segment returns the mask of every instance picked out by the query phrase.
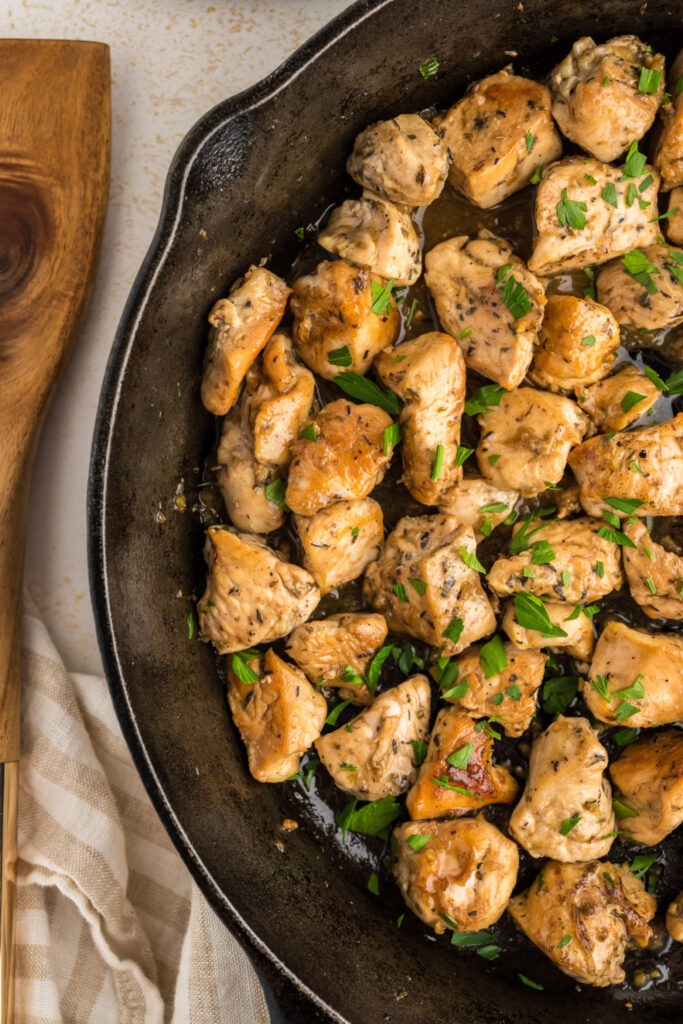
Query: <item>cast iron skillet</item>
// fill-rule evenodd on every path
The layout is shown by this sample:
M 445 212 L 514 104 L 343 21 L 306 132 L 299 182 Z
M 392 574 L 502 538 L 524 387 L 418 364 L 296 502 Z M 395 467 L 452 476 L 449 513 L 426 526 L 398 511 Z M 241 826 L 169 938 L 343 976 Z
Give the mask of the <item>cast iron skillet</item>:
M 247 774 L 243 752 L 228 720 L 222 683 L 210 647 L 189 640 L 187 620 L 202 573 L 202 530 L 192 510 L 203 459 L 212 448 L 214 424 L 198 400 L 207 310 L 251 262 L 272 254 L 271 268 L 283 274 L 294 256 L 296 228 L 317 218 L 345 187 L 344 163 L 356 131 L 376 119 L 454 101 L 470 81 L 503 67 L 517 50 L 516 67 L 543 75 L 582 33 L 605 39 L 623 32 L 636 32 L 669 54 L 683 44 L 683 8 L 623 0 L 522 0 L 453 0 L 363 0 L 343 13 L 264 82 L 211 110 L 186 137 L 170 169 L 160 224 L 122 318 L 103 388 L 93 449 L 89 494 L 91 581 L 103 657 L 115 705 L 143 780 L 176 845 L 216 910 L 267 969 L 294 1020 L 438 1024 L 462 1019 L 477 1024 L 533 1024 L 558 1018 L 573 1022 L 621 1023 L 632 1000 L 631 1021 L 668 1022 L 680 1006 L 680 982 L 643 992 L 581 989 L 556 971 L 527 943 L 492 964 L 435 941 L 411 914 L 396 928 L 400 904 L 388 885 L 380 900 L 365 888 L 374 850 L 355 838 L 341 849 L 330 812 L 309 801 L 300 786 L 259 786 Z M 417 69 L 432 54 L 440 60 L 439 76 L 424 82 Z M 278 828 L 284 816 L 297 817 L 303 826 L 287 835 Z M 545 986 L 541 992 L 520 985 L 518 970 Z M 189 511 L 178 511 L 174 496 L 182 480 Z

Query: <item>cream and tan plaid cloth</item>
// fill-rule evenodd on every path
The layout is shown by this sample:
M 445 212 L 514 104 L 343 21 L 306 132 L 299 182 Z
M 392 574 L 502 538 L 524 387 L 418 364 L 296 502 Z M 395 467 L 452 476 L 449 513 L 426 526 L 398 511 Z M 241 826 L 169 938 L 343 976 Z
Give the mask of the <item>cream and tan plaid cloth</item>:
M 22 755 L 20 781 L 17 922 L 16 1024 L 268 1024 L 270 1018 L 261 986 L 246 955 L 203 898 L 166 834 L 138 776 L 121 733 L 105 682 L 99 678 L 67 673 L 39 617 L 27 599 L 24 620 Z

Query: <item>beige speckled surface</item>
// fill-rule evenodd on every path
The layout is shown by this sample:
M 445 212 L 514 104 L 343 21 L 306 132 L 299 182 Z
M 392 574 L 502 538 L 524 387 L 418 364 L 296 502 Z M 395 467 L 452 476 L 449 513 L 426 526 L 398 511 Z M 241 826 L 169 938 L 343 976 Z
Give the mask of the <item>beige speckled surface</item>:
M 69 668 L 93 673 L 102 671 L 88 591 L 86 547 L 86 487 L 90 446 L 100 387 L 113 337 L 130 287 L 155 230 L 167 167 L 182 137 L 207 109 L 265 76 L 321 26 L 348 5 L 348 0 L 205 2 L 186 0 L 4 0 L 0 5 L 0 36 L 89 39 L 107 42 L 112 50 L 113 86 L 113 138 L 112 183 L 102 258 L 89 315 L 45 426 L 35 468 L 25 579 Z

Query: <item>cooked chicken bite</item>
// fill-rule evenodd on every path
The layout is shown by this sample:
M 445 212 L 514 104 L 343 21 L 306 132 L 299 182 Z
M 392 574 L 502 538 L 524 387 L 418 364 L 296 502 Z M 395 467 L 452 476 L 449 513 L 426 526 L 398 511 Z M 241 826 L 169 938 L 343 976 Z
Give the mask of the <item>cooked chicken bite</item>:
M 622 430 L 645 415 L 661 396 L 661 391 L 645 374 L 632 364 L 626 364 L 610 376 L 589 386 L 577 388 L 576 392 L 577 400 L 582 408 L 591 418 L 600 431 L 611 431 Z
M 624 533 L 636 546 L 623 548 L 624 566 L 631 596 L 649 618 L 683 619 L 683 557 L 666 549 L 652 540 L 644 524 L 639 522 L 624 525 Z
M 472 477 L 464 479 L 444 497 L 440 507 L 441 513 L 454 517 L 461 525 L 473 528 L 477 544 L 485 536 L 489 536 L 493 530 L 508 518 L 519 498 L 519 492 L 498 488 L 479 478 Z
M 587 603 L 595 601 L 623 585 L 620 546 L 616 543 L 599 535 L 600 521 L 585 517 L 574 520 L 539 520 L 517 526 L 515 537 L 521 528 L 529 539 L 527 548 L 519 553 L 498 557 L 487 576 L 487 584 L 497 594 L 504 597 L 523 592 L 549 597 L 575 603 Z
M 371 125 L 356 136 L 352 153 L 347 162 L 347 171 L 356 182 L 368 191 L 391 201 L 413 207 L 428 205 L 441 194 L 448 172 L 449 154 L 446 146 L 428 122 L 416 114 L 405 114 Z
M 683 822 L 683 732 L 676 729 L 659 729 L 627 747 L 609 769 L 619 802 L 636 814 L 618 819 L 620 830 L 639 844 L 653 846 L 660 842 Z
M 426 505 L 436 505 L 462 478 L 462 469 L 457 459 L 465 397 L 466 369 L 462 354 L 456 341 L 448 335 L 438 332 L 429 332 L 402 344 L 397 349 L 383 351 L 377 358 L 375 368 L 383 383 L 394 391 L 403 403 L 400 419 L 402 435 L 401 453 L 404 470 L 402 480 L 415 499 Z
M 683 98 L 677 84 L 683 74 L 683 51 L 680 51 L 670 70 L 669 77 L 671 94 L 669 100 L 660 106 L 661 127 L 657 138 L 653 162 L 662 178 L 661 189 L 666 192 L 683 185 Z
M 296 361 L 292 352 L 291 341 L 284 333 L 276 332 L 266 346 L 262 358 L 251 366 L 246 375 L 242 397 L 225 418 L 217 453 L 220 468 L 217 473 L 217 480 L 231 521 L 238 529 L 258 533 L 268 533 L 280 527 L 284 521 L 284 512 L 275 502 L 268 500 L 266 488 L 280 475 L 291 459 L 290 446 L 309 419 L 314 399 L 314 376 Z
M 606 856 L 615 837 L 615 821 L 610 784 L 604 775 L 608 766 L 608 755 L 587 719 L 559 716 L 534 742 L 531 749 L 526 787 L 519 802 L 512 812 L 509 824 L 510 833 L 534 858 L 549 857 L 562 862 L 584 861 Z
M 232 715 L 247 750 L 250 773 L 258 782 L 280 783 L 299 770 L 301 757 L 320 735 L 327 713 L 327 705 L 323 696 L 317 692 L 298 668 L 288 665 L 269 648 L 264 656 L 251 659 L 247 662 L 248 668 L 259 676 L 253 683 L 243 683 L 233 671 L 229 671 L 227 697 Z
M 265 534 L 280 528 L 285 520 L 284 510 L 267 498 L 266 489 L 277 477 L 277 467 L 260 464 L 253 454 L 253 436 L 245 416 L 243 407 L 234 407 L 225 418 L 217 451 L 217 456 L 220 467 L 216 475 L 226 509 L 232 523 L 237 529 L 253 533 Z
M 348 200 L 333 210 L 326 225 L 318 234 L 318 244 L 355 266 L 370 267 L 374 273 L 385 279 L 390 279 L 397 285 L 413 285 L 419 277 L 422 267 L 420 241 L 409 210 L 366 192 L 359 200 Z
M 458 670 L 457 685 L 466 685 L 467 689 L 462 697 L 443 698 L 475 718 L 494 717 L 507 736 L 518 737 L 526 730 L 536 712 L 536 693 L 542 681 L 547 657 L 539 651 L 520 651 L 509 641 L 502 644 L 505 666 L 497 671 L 495 666 L 482 659 L 481 646 L 473 646 L 456 659 Z
M 373 304 L 378 308 L 373 295 L 373 283 L 382 290 L 387 282 L 371 274 L 370 268 L 356 268 L 341 260 L 332 262 L 322 261 L 312 273 L 299 278 L 293 283 L 290 307 L 294 317 L 292 332 L 298 355 L 311 370 L 326 379 L 333 380 L 339 373 L 349 371 L 365 374 L 379 350 L 393 342 L 398 332 L 400 319 L 395 303 L 389 299 L 381 310 L 373 313 Z
M 325 406 L 315 419 L 314 428 L 317 440 L 300 439 L 291 446 L 293 459 L 290 468 L 286 493 L 286 505 L 298 515 L 311 516 L 322 509 L 342 500 L 358 500 L 366 497 L 383 478 L 391 459 L 391 449 L 385 454 L 384 432 L 393 422 L 386 412 L 373 404 L 356 404 L 341 398 Z
M 417 765 L 414 744 L 423 743 L 428 735 L 431 693 L 429 682 L 425 676 L 417 675 L 379 695 L 375 701 L 347 724 L 316 739 L 315 747 L 321 761 L 338 787 L 361 800 L 371 801 L 403 793 L 410 787 L 416 775 Z
M 638 517 L 683 515 L 683 412 L 670 420 L 651 427 L 592 438 L 582 443 L 571 452 L 568 462 L 581 488 L 581 502 L 587 514 L 600 517 L 605 509 L 617 515 L 631 515 L 607 504 L 605 498 L 629 500 L 635 505 L 633 511 Z M 633 470 L 634 461 L 639 466 L 641 473 Z
M 382 506 L 372 498 L 365 498 L 357 501 L 339 501 L 310 516 L 294 515 L 294 523 L 302 546 L 304 567 L 311 573 L 323 595 L 362 575 L 368 565 L 378 557 L 384 538 Z
M 481 231 L 477 240 L 462 236 L 450 238 L 434 247 L 425 257 L 425 280 L 434 300 L 441 326 L 457 340 L 463 352 L 467 367 L 480 373 L 509 390 L 516 387 L 523 379 L 531 362 L 541 323 L 546 300 L 543 285 L 513 253 L 509 244 L 486 231 Z
M 655 244 L 634 250 L 622 259 L 612 261 L 602 268 L 597 278 L 597 293 L 601 303 L 609 308 L 620 325 L 647 330 L 653 330 L 671 327 L 683 322 L 683 285 L 680 280 L 683 276 L 683 250 L 660 244 Z M 637 266 L 638 280 L 627 269 Z
M 388 629 L 383 615 L 367 613 L 342 613 L 299 625 L 289 636 L 286 646 L 286 653 L 304 672 L 310 681 L 320 686 L 338 687 L 341 699 L 349 699 L 355 704 L 364 705 L 370 703 L 373 695 L 362 678 L 366 675 L 371 662 L 386 640 Z M 350 675 L 357 677 L 349 682 Z
M 564 135 L 600 160 L 610 162 L 617 159 L 634 139 L 640 139 L 652 126 L 664 93 L 664 56 L 654 53 L 634 35 L 626 35 L 613 38 L 597 46 L 591 37 L 582 37 L 575 42 L 570 53 L 551 73 L 550 82 L 553 95 L 552 113 Z M 649 73 L 649 79 L 655 89 L 645 91 L 639 87 L 643 72 Z
M 683 246 L 683 187 L 676 187 L 670 194 L 668 209 L 668 216 L 664 222 L 667 238 L 670 243 L 675 246 Z
M 450 184 L 476 206 L 488 209 L 528 184 L 536 168 L 558 158 L 562 151 L 562 143 L 550 113 L 551 98 L 549 90 L 538 82 L 515 75 L 506 69 L 475 83 L 462 100 L 449 110 L 438 125 L 452 155 L 449 177 Z
M 608 309 L 589 298 L 580 298 L 570 295 L 555 294 L 548 299 L 541 328 L 539 348 L 536 352 L 529 376 L 538 386 L 552 390 L 574 390 L 580 386 L 593 383 L 606 375 L 612 367 L 620 339 L 618 324 Z
M 600 721 L 610 724 L 623 723 L 630 727 L 647 727 L 669 724 L 683 719 L 683 637 L 661 633 L 653 635 L 632 628 L 619 621 L 610 621 L 597 641 L 588 679 L 580 681 L 582 694 L 592 714 Z
M 666 928 L 671 938 L 678 942 L 683 942 L 683 891 L 668 905 L 666 916 Z
M 434 724 L 426 756 L 418 771 L 417 779 L 407 795 L 406 806 L 411 819 L 437 818 L 447 816 L 459 816 L 493 803 L 512 803 L 518 791 L 518 784 L 507 769 L 492 763 L 492 740 L 483 727 L 483 722 L 478 725 L 465 713 L 454 707 L 440 709 Z
M 298 566 L 286 562 L 259 537 L 235 532 L 225 527 L 209 527 L 205 555 L 208 566 L 208 576 L 205 591 L 198 603 L 199 628 L 203 639 L 212 642 L 219 654 L 226 654 L 283 637 L 309 617 L 320 600 L 320 590 L 310 574 Z
M 604 987 L 622 982 L 626 977 L 622 965 L 626 950 L 632 946 L 646 947 L 652 934 L 649 923 L 656 911 L 656 898 L 646 892 L 642 882 L 633 875 L 628 865 L 596 861 L 578 864 L 566 864 L 549 861 L 543 868 L 540 876 L 527 891 L 509 901 L 508 910 L 518 926 L 537 947 L 564 973 L 582 983 Z
M 518 621 L 514 602 L 510 601 L 505 605 L 501 626 L 515 647 L 521 650 L 544 648 L 555 650 L 561 649 L 568 655 L 581 661 L 589 661 L 595 647 L 595 635 L 591 619 L 582 611 L 575 617 L 576 608 L 568 607 L 567 602 L 553 602 L 545 600 L 543 605 L 552 626 L 559 628 L 565 635 L 551 636 L 539 630 L 521 626 Z
M 460 931 L 471 932 L 486 928 L 497 921 L 502 914 L 516 882 L 519 862 L 518 847 L 481 815 L 458 820 L 406 822 L 393 830 L 396 843 L 393 873 L 407 906 L 439 935 L 450 927 Z
M 254 456 L 259 463 L 281 467 L 287 466 L 291 460 L 290 444 L 298 438 L 302 428 L 309 422 L 315 394 L 315 380 L 312 374 L 294 358 L 290 337 L 278 331 L 268 343 L 263 353 L 262 368 L 255 364 L 246 375 L 244 399 L 254 440 Z
M 495 616 L 479 580 L 479 572 L 465 563 L 477 553 L 473 532 L 452 517 L 437 515 L 402 518 L 388 537 L 377 561 L 368 566 L 364 583 L 364 595 L 370 606 L 386 615 L 390 629 L 407 633 L 441 649 L 444 654 L 456 654 L 495 629 Z
M 236 399 L 239 387 L 247 371 L 274 332 L 284 313 L 291 290 L 279 277 L 262 267 L 251 266 L 243 278 L 233 285 L 228 297 L 217 301 L 209 314 L 210 331 L 201 389 L 202 402 L 209 412 L 219 415 L 227 414 Z
M 527 387 L 521 387 L 502 396 L 499 405 L 488 408 L 478 419 L 482 433 L 475 453 L 480 471 L 486 480 L 498 487 L 509 490 L 518 489 L 523 496 L 533 496 L 558 483 L 563 476 L 570 451 L 590 432 L 590 420 L 577 404 L 565 397 Z
M 657 216 L 657 194 L 659 174 L 646 165 L 640 178 L 626 178 L 623 167 L 612 167 L 593 159 L 575 156 L 566 158 L 545 168 L 536 194 L 535 215 L 538 234 L 534 241 L 533 252 L 528 264 L 531 271 L 543 277 L 606 262 L 635 248 L 655 244 L 659 233 L 657 224 L 652 218 Z

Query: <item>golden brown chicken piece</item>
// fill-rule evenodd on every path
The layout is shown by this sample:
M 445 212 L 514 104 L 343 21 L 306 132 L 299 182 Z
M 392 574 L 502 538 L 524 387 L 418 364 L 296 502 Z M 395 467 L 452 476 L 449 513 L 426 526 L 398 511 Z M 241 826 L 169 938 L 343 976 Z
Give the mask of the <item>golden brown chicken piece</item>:
M 485 536 L 489 536 L 493 530 L 507 519 L 513 510 L 519 498 L 519 492 L 498 488 L 478 477 L 467 477 L 445 495 L 439 511 L 453 517 L 462 525 L 473 529 L 477 543 Z
M 609 431 L 622 430 L 645 415 L 661 396 L 661 391 L 645 374 L 632 364 L 626 364 L 610 376 L 587 387 L 577 388 L 576 393 L 580 406 L 591 418 L 600 431 Z M 635 473 L 639 471 L 631 467 Z
M 285 520 L 284 509 L 267 497 L 266 490 L 278 477 L 277 467 L 259 463 L 253 454 L 253 435 L 246 420 L 242 403 L 237 407 L 233 407 L 223 421 L 222 432 L 217 451 L 217 458 L 220 465 L 216 477 L 227 512 L 233 525 L 238 529 L 247 532 L 262 534 L 269 533 L 280 528 Z
M 310 420 L 315 394 L 315 380 L 312 374 L 295 359 L 291 339 L 282 332 L 277 332 L 267 344 L 262 356 L 262 368 L 255 364 L 246 375 L 244 400 L 254 440 L 254 456 L 259 463 L 281 467 L 287 466 L 291 460 L 290 446 Z
M 347 724 L 318 738 L 315 745 L 321 761 L 338 787 L 361 800 L 371 801 L 404 793 L 414 781 L 417 770 L 415 745 L 425 742 L 429 729 L 431 692 L 428 679 L 422 675 L 417 675 L 377 696 L 373 703 Z
M 653 162 L 662 179 L 661 190 L 667 192 L 683 184 L 683 99 L 677 84 L 683 74 L 683 51 L 680 51 L 670 69 L 669 76 L 669 84 L 671 97 L 668 102 L 662 104 L 659 109 L 662 124 L 656 142 Z
M 223 415 L 229 411 L 236 399 L 239 387 L 247 371 L 273 334 L 284 314 L 290 289 L 279 277 L 262 267 L 251 266 L 244 277 L 234 284 L 227 298 L 217 300 L 209 315 L 210 331 L 201 390 L 202 401 L 207 410 L 217 415 Z
M 517 847 L 481 815 L 457 820 L 407 822 L 394 829 L 396 844 L 393 873 L 406 903 L 411 911 L 439 935 L 449 928 L 470 933 L 488 927 L 500 918 L 516 883 L 519 860 Z
M 437 515 L 402 518 L 388 537 L 377 561 L 368 566 L 364 583 L 364 595 L 371 607 L 385 614 L 390 629 L 417 637 L 448 655 L 457 653 L 495 629 L 495 616 L 479 580 L 479 572 L 467 564 L 477 552 L 472 529 L 461 527 L 453 517 Z
M 523 496 L 533 496 L 558 483 L 563 476 L 570 451 L 591 431 L 590 419 L 576 403 L 565 397 L 527 387 L 520 387 L 511 392 L 503 395 L 498 405 L 491 407 L 478 417 L 481 433 L 476 455 L 480 471 L 485 479 L 497 487 L 509 490 L 518 489 Z
M 595 635 L 591 619 L 582 611 L 575 617 L 575 610 L 565 602 L 552 602 L 544 599 L 543 603 L 551 623 L 563 631 L 567 635 L 549 637 L 538 630 L 521 626 L 518 622 L 514 602 L 510 601 L 505 604 L 501 625 L 514 646 L 521 650 L 545 648 L 552 650 L 561 650 L 568 655 L 581 661 L 589 661 L 595 648 Z
M 668 905 L 666 916 L 666 928 L 671 938 L 678 942 L 683 942 L 683 891 Z
M 664 223 L 668 241 L 675 246 L 683 246 L 683 187 L 680 186 L 673 189 L 670 194 L 668 209 L 668 216 Z
M 530 365 L 541 324 L 546 300 L 543 285 L 513 253 L 508 243 L 485 230 L 475 239 L 461 236 L 450 238 L 434 247 L 425 257 L 425 280 L 434 300 L 442 328 L 458 341 L 469 369 L 475 370 L 509 390 L 520 384 Z
M 339 688 L 340 697 L 359 705 L 369 704 L 374 697 L 364 680 L 372 660 L 385 642 L 388 631 L 386 621 L 381 614 L 362 613 L 341 613 L 300 625 L 289 635 L 285 649 L 287 654 L 304 672 L 310 681 L 319 686 Z M 349 683 L 349 676 L 356 677 Z
M 663 725 L 683 720 L 683 637 L 660 633 L 653 635 L 633 629 L 621 622 L 613 621 L 608 623 L 598 640 L 590 669 L 589 678 L 581 681 L 582 694 L 592 714 L 600 721 L 613 725 L 622 723 L 630 727 L 646 727 Z
M 561 157 L 562 143 L 550 113 L 551 99 L 549 90 L 538 82 L 515 75 L 505 69 L 475 83 L 462 100 L 449 109 L 438 126 L 452 155 L 449 177 L 450 184 L 474 205 L 484 208 L 492 207 L 528 184 L 537 167 Z
M 310 516 L 294 516 L 294 523 L 301 543 L 304 567 L 311 573 L 323 595 L 362 575 L 368 565 L 378 557 L 384 540 L 383 514 L 381 505 L 371 497 L 354 501 L 339 501 Z
M 683 250 L 661 244 L 651 244 L 626 255 L 627 264 L 621 259 L 611 261 L 601 269 L 596 282 L 598 296 L 601 303 L 610 309 L 619 325 L 648 330 L 653 330 L 672 327 L 683 322 L 683 285 L 679 278 L 683 278 Z M 638 270 L 640 280 L 636 280 L 628 270 L 633 259 L 637 259 L 637 268 L 645 267 L 645 276 Z
M 636 815 L 619 818 L 619 829 L 640 844 L 652 847 L 660 842 L 683 822 L 683 733 L 677 729 L 658 729 L 627 747 L 610 767 L 610 772 L 618 800 Z
M 606 503 L 606 498 L 640 502 L 632 511 L 637 517 L 683 515 L 683 412 L 670 420 L 650 427 L 604 436 L 600 435 L 582 443 L 571 452 L 568 461 L 580 486 L 582 506 L 588 514 L 598 517 L 606 510 L 620 516 L 631 515 Z M 633 462 L 638 465 L 641 472 L 634 471 Z
M 613 365 L 616 351 L 620 342 L 619 327 L 609 310 L 591 299 L 557 294 L 550 297 L 546 306 L 540 336 L 540 343 L 529 374 L 530 379 L 541 387 L 552 391 L 573 390 L 599 380 L 609 372 Z
M 310 574 L 298 566 L 286 562 L 259 537 L 235 532 L 225 527 L 209 527 L 204 555 L 208 565 L 208 576 L 205 591 L 198 603 L 199 627 L 203 640 L 212 642 L 219 654 L 226 654 L 278 639 L 309 618 L 320 599 L 320 590 Z
M 383 351 L 377 358 L 375 368 L 383 383 L 397 394 L 403 403 L 400 419 L 402 437 L 401 452 L 404 470 L 402 480 L 415 499 L 426 505 L 436 505 L 462 478 L 462 468 L 458 463 L 461 421 L 464 409 L 466 377 L 465 363 L 457 342 L 449 335 L 438 332 L 429 332 L 403 343 L 396 349 Z
M 626 977 L 622 965 L 626 950 L 632 946 L 646 947 L 652 934 L 649 923 L 656 911 L 656 901 L 632 873 L 628 865 L 599 861 L 577 864 L 567 864 L 550 861 L 544 865 L 539 877 L 527 891 L 509 901 L 508 909 L 516 924 L 539 949 L 564 973 L 582 983 L 604 987 L 622 982 Z
M 572 520 L 535 520 L 520 527 L 528 532 L 528 547 L 520 553 L 500 556 L 493 564 L 487 576 L 488 586 L 499 596 L 504 597 L 523 592 L 576 603 L 587 603 L 595 601 L 623 585 L 624 579 L 622 570 L 620 546 L 612 541 L 599 536 L 600 521 L 584 517 Z M 519 535 L 519 526 L 515 531 L 515 536 Z
M 461 697 L 443 698 L 474 718 L 494 717 L 507 736 L 518 737 L 527 729 L 536 712 L 536 693 L 542 682 L 547 656 L 539 651 L 520 651 L 509 641 L 502 644 L 506 666 L 497 671 L 488 661 L 485 655 L 482 661 L 481 645 L 473 646 L 455 660 L 458 667 L 457 685 L 468 685 L 465 694 Z
M 639 521 L 625 526 L 623 531 L 636 546 L 623 548 L 624 566 L 631 596 L 649 618 L 683 619 L 683 557 L 653 541 L 643 523 Z
M 647 165 L 639 178 L 627 178 L 623 167 L 613 167 L 590 158 L 575 156 L 564 158 L 544 170 L 536 195 L 535 216 L 538 233 L 528 265 L 533 274 L 547 276 L 606 262 L 640 246 L 647 246 L 656 243 L 659 232 L 656 221 L 659 174 Z M 585 204 L 585 210 L 575 204 Z
M 400 318 L 394 301 L 390 298 L 380 307 L 373 294 L 385 288 L 386 282 L 372 273 L 369 268 L 358 268 L 340 260 L 320 262 L 312 273 L 298 278 L 293 285 L 290 306 L 294 317 L 292 332 L 298 355 L 309 368 L 325 379 L 332 380 L 340 373 L 348 371 L 363 374 L 368 370 L 374 358 L 382 348 L 393 343 L 398 333 Z
M 290 339 L 281 332 L 276 332 L 266 346 L 262 358 L 252 365 L 246 375 L 242 397 L 225 418 L 217 455 L 221 467 L 217 473 L 217 479 L 230 519 L 237 529 L 259 533 L 268 533 L 280 527 L 284 521 L 284 511 L 267 497 L 267 488 L 288 464 L 291 458 L 290 447 L 310 417 L 314 399 L 314 376 L 294 359 Z
M 327 705 L 325 699 L 308 681 L 301 671 L 281 659 L 269 648 L 263 657 L 245 659 L 248 668 L 259 676 L 253 683 L 243 683 L 233 671 L 229 671 L 227 696 L 232 715 L 247 750 L 250 773 L 257 781 L 274 783 L 283 781 L 299 771 L 301 757 L 320 735 L 327 715 Z
M 326 225 L 318 234 L 318 244 L 355 266 L 368 267 L 376 274 L 399 285 L 413 285 L 421 275 L 422 261 L 419 237 L 409 210 L 365 192 L 360 199 L 347 200 L 333 210 Z
M 552 114 L 564 135 L 601 161 L 610 162 L 616 160 L 634 139 L 640 139 L 652 126 L 664 93 L 664 56 L 654 53 L 634 35 L 623 35 L 598 45 L 589 37 L 582 37 L 573 44 L 571 52 L 551 73 L 550 82 L 553 95 Z M 640 87 L 642 71 L 650 74 L 647 92 Z
M 534 857 L 549 857 L 562 862 L 586 861 L 606 855 L 614 840 L 616 826 L 610 785 L 605 775 L 608 765 L 608 755 L 587 719 L 560 716 L 533 742 L 526 787 L 510 818 L 509 829 L 512 836 Z
M 418 771 L 417 779 L 407 795 L 406 806 L 412 820 L 449 816 L 459 816 L 493 803 L 512 803 L 518 791 L 518 784 L 507 769 L 492 763 L 492 739 L 487 733 L 483 722 L 476 724 L 467 714 L 455 707 L 447 707 L 440 710 L 434 723 L 426 756 Z
M 356 182 L 370 192 L 396 203 L 414 207 L 428 205 L 439 196 L 444 186 L 448 172 L 449 158 L 447 147 L 428 122 L 416 114 L 404 114 L 371 125 L 356 136 L 353 150 L 347 162 L 347 171 Z
M 384 437 L 386 429 L 393 424 L 388 414 L 378 407 L 370 404 L 355 404 L 345 399 L 340 399 L 325 406 L 317 416 L 314 425 L 316 440 L 300 439 L 291 446 L 293 459 L 290 468 L 285 500 L 289 508 L 298 515 L 311 516 L 322 509 L 342 500 L 354 501 L 365 498 L 382 479 L 391 460 L 391 447 L 387 448 Z

